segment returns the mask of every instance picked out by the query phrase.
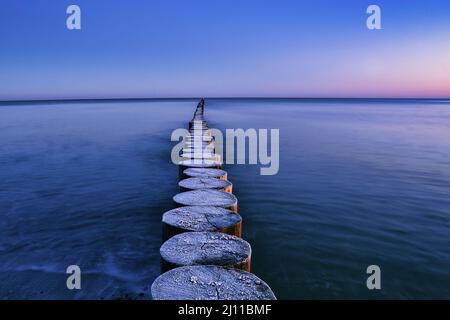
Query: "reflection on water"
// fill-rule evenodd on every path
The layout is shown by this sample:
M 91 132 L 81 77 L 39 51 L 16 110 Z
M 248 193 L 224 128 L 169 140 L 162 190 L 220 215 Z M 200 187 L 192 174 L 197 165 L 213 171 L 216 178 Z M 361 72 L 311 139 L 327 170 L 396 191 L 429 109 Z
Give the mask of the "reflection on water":
M 450 298 L 450 286 L 450 105 L 445 102 L 378 102 L 267 100 L 209 100 L 206 107 L 206 116 L 211 126 L 219 128 L 280 128 L 280 173 L 276 176 L 259 176 L 259 166 L 227 166 L 244 220 L 244 237 L 253 245 L 253 272 L 269 283 L 279 298 Z M 159 273 L 160 220 L 163 212 L 172 208 L 171 196 L 177 192 L 177 168 L 170 163 L 170 134 L 173 129 L 185 126 L 195 107 L 195 101 L 156 101 L 124 102 L 111 102 L 17 105 L 0 105 L 0 298 L 66 298 L 142 298 L 153 280 Z M 65 288 L 65 268 L 71 264 L 79 264 L 82 270 L 82 291 L 72 292 Z M 371 264 L 380 265 L 382 272 L 382 291 L 367 291 L 365 270 Z

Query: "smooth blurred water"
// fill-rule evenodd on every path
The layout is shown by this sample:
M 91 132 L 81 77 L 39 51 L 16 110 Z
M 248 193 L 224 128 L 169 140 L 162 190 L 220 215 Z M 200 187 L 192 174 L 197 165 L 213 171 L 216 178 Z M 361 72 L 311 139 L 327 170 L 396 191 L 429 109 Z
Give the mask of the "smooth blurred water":
M 224 100 L 207 100 L 206 116 L 212 128 L 280 128 L 280 170 L 277 176 L 259 176 L 259 166 L 238 165 L 226 167 L 239 200 L 239 210 L 244 219 L 244 238 L 251 243 L 253 251 L 252 271 L 268 283 L 280 299 L 333 298 L 450 298 L 450 104 L 445 101 L 378 101 Z M 149 286 L 159 273 L 159 247 L 161 243 L 161 214 L 173 206 L 171 198 L 177 191 L 177 169 L 170 161 L 170 134 L 173 129 L 187 126 L 197 101 L 138 101 L 20 104 L 0 105 L 0 299 L 89 299 L 146 298 Z M 66 267 L 76 263 L 82 268 L 82 291 L 66 290 Z M 382 291 L 369 291 L 366 287 L 366 267 L 373 264 L 380 265 L 382 272 Z

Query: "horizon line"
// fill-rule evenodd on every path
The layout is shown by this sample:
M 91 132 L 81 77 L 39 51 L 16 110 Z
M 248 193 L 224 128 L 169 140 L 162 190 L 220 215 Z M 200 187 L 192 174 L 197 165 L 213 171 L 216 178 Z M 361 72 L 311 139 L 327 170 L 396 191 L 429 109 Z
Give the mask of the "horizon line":
M 135 101 L 168 100 L 195 100 L 199 99 L 212 100 L 364 100 L 381 101 L 396 100 L 400 101 L 402 100 L 406 101 L 411 100 L 450 100 L 450 97 L 375 97 L 272 97 L 274 96 L 267 97 L 259 96 L 237 97 L 212 97 L 201 96 L 197 97 L 124 97 L 98 98 L 64 98 L 38 99 L 0 100 L 0 104 L 15 103 L 52 103 L 77 102 L 81 101 L 84 102 L 107 101 Z

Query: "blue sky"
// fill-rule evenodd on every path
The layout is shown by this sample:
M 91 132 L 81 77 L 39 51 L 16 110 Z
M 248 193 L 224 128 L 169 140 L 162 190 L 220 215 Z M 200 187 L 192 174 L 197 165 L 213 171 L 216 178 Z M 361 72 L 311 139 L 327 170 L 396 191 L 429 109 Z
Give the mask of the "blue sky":
M 33 99 L 142 97 L 244 97 L 249 96 L 272 97 L 450 97 L 450 0 L 399 0 L 393 1 L 337 0 L 190 0 L 137 0 L 131 1 L 113 0 L 0 0 L 0 100 Z M 371 4 L 378 4 L 382 10 L 383 30 L 369 31 L 366 27 L 366 8 Z M 82 31 L 69 31 L 66 27 L 66 7 L 71 4 L 80 5 L 82 12 Z

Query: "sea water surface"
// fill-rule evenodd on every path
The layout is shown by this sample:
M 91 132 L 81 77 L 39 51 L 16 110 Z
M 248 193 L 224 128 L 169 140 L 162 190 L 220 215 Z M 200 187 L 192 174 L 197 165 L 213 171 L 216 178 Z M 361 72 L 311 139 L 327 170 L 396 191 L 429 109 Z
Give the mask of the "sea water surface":
M 280 129 L 280 172 L 274 176 L 260 176 L 259 166 L 240 165 L 226 166 L 239 202 L 239 210 L 244 219 L 244 238 L 250 242 L 253 250 L 252 271 L 269 284 L 279 299 L 369 298 L 408 299 L 450 298 L 450 103 L 445 101 L 283 100 L 207 100 L 206 117 L 211 127 L 222 129 L 233 128 Z M 161 244 L 161 215 L 174 206 L 170 198 L 177 193 L 178 170 L 170 161 L 172 129 L 185 128 L 195 109 L 196 100 L 149 100 L 145 101 L 103 101 L 23 104 L 3 103 L 0 107 L 0 299 L 146 299 L 151 282 L 159 275 L 159 248 Z M 81 290 L 70 291 L 66 287 L 66 268 L 73 264 L 79 265 L 82 272 Z M 366 286 L 368 265 L 380 265 L 382 290 L 369 291 Z

